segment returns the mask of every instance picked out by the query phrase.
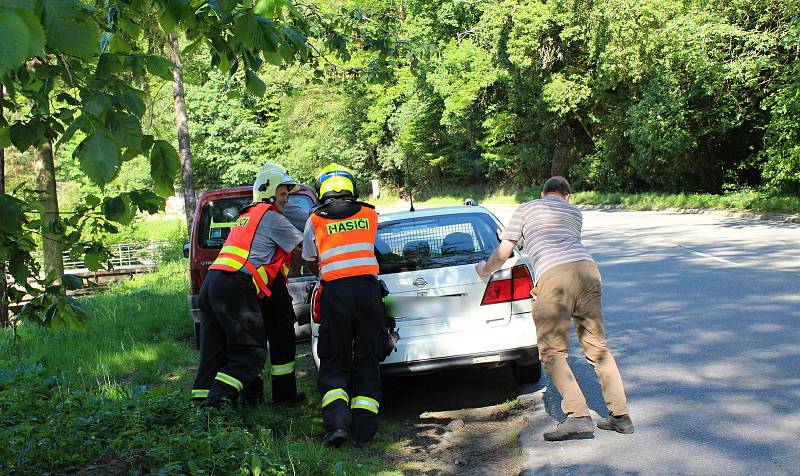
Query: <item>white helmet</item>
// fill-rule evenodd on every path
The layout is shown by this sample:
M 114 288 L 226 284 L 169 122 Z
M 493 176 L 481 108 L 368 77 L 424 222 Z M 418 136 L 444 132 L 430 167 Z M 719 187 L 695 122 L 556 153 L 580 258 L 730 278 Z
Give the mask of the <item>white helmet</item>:
M 289 193 L 299 187 L 295 180 L 288 174 L 283 166 L 271 163 L 265 163 L 258 171 L 256 179 L 253 186 L 253 201 L 256 203 L 267 200 L 268 201 L 276 195 L 277 188 L 281 185 L 287 186 Z

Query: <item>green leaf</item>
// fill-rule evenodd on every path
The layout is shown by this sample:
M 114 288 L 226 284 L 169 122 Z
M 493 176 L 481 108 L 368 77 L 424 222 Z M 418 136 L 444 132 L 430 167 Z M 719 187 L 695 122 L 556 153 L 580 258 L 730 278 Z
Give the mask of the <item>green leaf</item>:
M 10 130 L 10 140 L 14 147 L 21 152 L 23 152 L 33 145 L 41 143 L 44 139 L 44 129 L 39 121 L 35 120 L 35 119 L 28 123 L 20 123 L 18 122 L 11 125 Z
M 192 13 L 186 0 L 163 0 L 164 8 L 162 15 L 158 18 L 160 23 L 165 32 L 169 34 L 174 32 L 178 23 Z
M 97 66 L 95 75 L 101 79 L 107 79 L 112 75 L 122 70 L 123 66 L 117 54 L 103 53 L 100 57 Z
M 21 233 L 25 217 L 23 213 L 24 208 L 24 202 L 16 198 L 6 194 L 0 194 L 0 214 L 3 218 L 0 222 L 0 231 L 11 235 L 15 235 Z
M 155 191 L 160 195 L 166 197 L 174 195 L 173 185 L 178 172 L 180 168 L 180 160 L 178 155 L 173 146 L 167 142 L 162 140 L 156 140 L 153 145 L 150 156 L 151 164 L 151 175 L 155 184 Z
M 295 51 L 293 47 L 289 44 L 283 41 L 279 46 L 278 50 L 280 55 L 287 64 L 292 62 L 294 57 Z
M 267 18 L 274 19 L 280 17 L 283 5 L 285 4 L 284 0 L 257 0 L 252 11 L 258 15 Z
M 93 133 L 83 140 L 76 150 L 81 168 L 93 182 L 99 185 L 103 185 L 109 182 L 115 178 L 118 172 L 121 163 L 120 158 L 120 148 L 106 130 L 100 130 Z
M 25 22 L 28 28 L 29 35 L 28 52 L 28 56 L 41 56 L 44 54 L 45 40 L 45 32 L 40 19 L 33 9 L 18 9 L 17 11 Z
M 234 20 L 233 30 L 236 37 L 245 48 L 253 50 L 263 48 L 263 44 L 266 40 L 261 30 L 259 22 L 257 17 L 251 14 L 246 14 L 238 17 Z
M 94 195 L 87 195 L 84 200 L 87 206 L 91 208 L 92 208 L 100 204 L 100 198 Z
M 89 12 L 78 0 L 48 0 L 42 3 L 44 10 L 44 23 L 48 49 L 61 52 L 84 59 L 88 59 L 99 53 L 99 45 L 100 31 L 98 25 Z
M 286 36 L 289 40 L 298 50 L 303 51 L 306 49 L 306 45 L 307 41 L 306 37 L 296 30 L 292 28 L 288 27 L 283 30 Z
M 171 68 L 175 67 L 172 62 L 160 56 L 151 55 L 146 58 L 147 69 L 150 73 L 163 79 L 169 81 L 173 80 Z
M 277 66 L 281 66 L 283 64 L 283 60 L 280 54 L 276 52 L 270 52 L 268 51 L 263 53 L 268 62 L 273 65 Z
M 84 112 L 96 117 L 101 117 L 104 112 L 111 109 L 111 101 L 109 97 L 102 93 L 99 92 L 91 96 L 84 101 L 83 108 Z
M 104 200 L 102 209 L 105 217 L 109 220 L 121 223 L 125 220 L 128 210 L 127 204 L 125 202 L 121 197 L 110 197 L 105 199 Z
M 29 44 L 31 40 L 31 35 L 29 27 L 27 23 L 22 16 L 17 11 L 6 8 L 0 9 L 0 77 L 4 76 L 7 72 L 18 67 L 29 58 Z
M 10 127 L 0 127 L 0 149 L 9 147 L 11 144 L 10 131 Z
M 71 123 L 67 129 L 62 135 L 57 143 L 57 145 L 68 142 L 74 135 L 77 131 L 83 127 L 86 122 L 85 116 L 80 116 Z
M 16 249 L 13 253 L 9 262 L 8 269 L 8 273 L 12 275 L 17 283 L 23 283 L 27 282 L 28 268 L 27 263 L 31 258 L 29 253 Z
M 138 117 L 142 117 L 145 111 L 145 104 L 141 96 L 140 92 L 132 88 L 126 91 L 120 98 L 120 101 L 126 110 Z
M 166 200 L 162 197 L 149 190 L 143 190 L 134 190 L 129 193 L 130 200 L 140 211 L 152 214 L 158 213 L 159 211 L 164 209 Z
M 266 90 L 266 86 L 264 82 L 253 72 L 250 70 L 246 70 L 246 86 L 249 91 L 255 95 L 260 97 L 264 95 Z
M 61 280 L 63 284 L 67 290 L 74 290 L 83 288 L 83 280 L 81 277 L 71 274 L 61 274 Z
M 257 455 L 252 455 L 251 462 L 251 468 L 250 468 L 253 475 L 254 476 L 260 476 L 262 472 L 262 463 L 260 459 Z
M 106 125 L 115 141 L 123 147 L 136 148 L 142 143 L 142 135 L 141 124 L 139 118 L 131 114 L 122 114 L 114 112 L 110 112 L 108 116 Z

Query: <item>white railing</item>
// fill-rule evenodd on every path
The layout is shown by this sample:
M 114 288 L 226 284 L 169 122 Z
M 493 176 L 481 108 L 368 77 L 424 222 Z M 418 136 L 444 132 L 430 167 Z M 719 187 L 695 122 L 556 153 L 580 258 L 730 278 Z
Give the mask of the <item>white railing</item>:
M 141 242 L 114 244 L 106 245 L 106 247 L 111 253 L 111 257 L 109 261 L 113 267 L 130 266 L 155 266 L 158 250 L 169 243 L 168 241 L 154 241 L 152 242 Z M 68 252 L 63 252 L 64 270 L 86 269 L 86 267 L 82 259 L 75 260 L 71 258 Z M 31 254 L 40 265 L 43 259 L 43 253 L 39 252 L 35 252 Z

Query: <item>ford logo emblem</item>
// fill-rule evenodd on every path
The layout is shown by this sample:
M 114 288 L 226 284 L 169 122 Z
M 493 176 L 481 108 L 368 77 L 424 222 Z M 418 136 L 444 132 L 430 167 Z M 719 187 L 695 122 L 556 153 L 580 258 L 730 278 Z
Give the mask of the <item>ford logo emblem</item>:
M 421 287 L 419 288 L 426 286 L 428 283 L 422 278 L 418 278 L 414 280 L 413 283 L 416 287 Z

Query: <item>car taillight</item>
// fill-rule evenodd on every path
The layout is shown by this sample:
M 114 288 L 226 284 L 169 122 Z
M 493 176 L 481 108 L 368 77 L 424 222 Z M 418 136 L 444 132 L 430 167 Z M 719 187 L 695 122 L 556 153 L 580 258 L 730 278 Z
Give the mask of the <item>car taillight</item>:
M 315 288 L 312 293 L 311 304 L 311 316 L 314 323 L 319 324 L 321 323 L 320 308 L 320 299 L 322 283 L 320 282 Z
M 190 270 L 190 289 L 192 294 L 199 294 L 200 290 L 202 286 L 202 278 L 199 270 Z
M 487 285 L 481 304 L 484 305 L 508 302 L 531 298 L 530 292 L 531 292 L 533 285 L 530 273 L 526 265 L 519 265 L 509 269 L 501 270 L 494 273 Z

